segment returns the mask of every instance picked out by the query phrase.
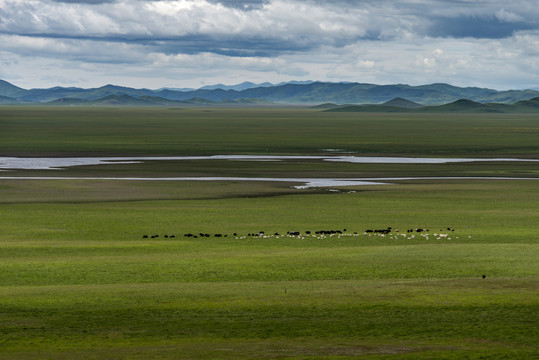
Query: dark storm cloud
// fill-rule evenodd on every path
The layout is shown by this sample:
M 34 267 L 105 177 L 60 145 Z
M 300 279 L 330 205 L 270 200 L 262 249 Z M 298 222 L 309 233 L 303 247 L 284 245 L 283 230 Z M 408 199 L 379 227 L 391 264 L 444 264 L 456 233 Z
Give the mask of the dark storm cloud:
M 304 44 L 299 44 L 288 42 L 284 42 L 273 39 L 261 38 L 247 38 L 243 39 L 231 38 L 219 38 L 204 36 L 187 36 L 187 37 L 171 39 L 166 40 L 164 44 L 160 41 L 148 40 L 138 40 L 138 42 L 152 47 L 156 51 L 162 52 L 166 54 L 195 54 L 203 52 L 208 52 L 223 55 L 237 57 L 274 57 L 286 52 L 295 52 L 308 50 L 313 45 L 308 43 Z
M 192 35 L 177 37 L 156 37 L 124 36 L 108 36 L 104 37 L 94 36 L 64 35 L 52 34 L 24 34 L 28 38 L 59 40 L 65 40 L 67 44 L 76 44 L 69 41 L 88 41 L 94 44 L 107 43 L 127 44 L 144 47 L 148 51 L 170 55 L 177 54 L 184 54 L 191 55 L 201 53 L 211 53 L 234 57 L 276 57 L 283 54 L 307 51 L 317 48 L 319 44 L 311 39 L 303 39 L 291 40 L 284 42 L 278 39 L 259 37 L 248 37 L 241 39 L 235 37 Z M 379 33 L 369 33 L 363 39 L 368 38 L 375 41 L 378 37 Z M 0 35 L 17 35 L 0 31 Z M 94 58 L 92 54 L 88 54 L 88 61 Z M 338 42 L 333 44 L 339 46 Z
M 522 22 L 506 22 L 496 18 L 466 17 L 459 17 L 457 18 L 441 18 L 433 19 L 433 24 L 428 29 L 428 35 L 434 37 L 444 37 L 461 38 L 470 37 L 480 39 L 498 39 L 510 37 L 517 31 L 528 30 L 536 28 L 533 24 Z
M 270 0 L 206 0 L 210 3 L 217 3 L 227 7 L 239 9 L 246 10 L 260 9 L 264 4 L 270 3 Z

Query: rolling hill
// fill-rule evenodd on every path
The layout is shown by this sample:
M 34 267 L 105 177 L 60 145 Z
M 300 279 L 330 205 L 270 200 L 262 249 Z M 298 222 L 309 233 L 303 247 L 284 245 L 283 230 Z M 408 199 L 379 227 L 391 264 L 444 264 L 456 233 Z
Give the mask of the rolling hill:
M 391 100 L 384 103 L 383 105 L 404 108 L 419 108 L 425 106 L 402 98 L 395 98 Z
M 520 101 L 513 104 L 491 103 L 481 103 L 466 99 L 461 99 L 447 104 L 432 106 L 415 106 L 411 107 L 408 100 L 401 99 L 395 99 L 384 104 L 378 105 L 351 105 L 329 108 L 323 111 L 332 112 L 394 112 L 437 113 L 535 113 L 539 112 L 539 96 L 529 100 Z

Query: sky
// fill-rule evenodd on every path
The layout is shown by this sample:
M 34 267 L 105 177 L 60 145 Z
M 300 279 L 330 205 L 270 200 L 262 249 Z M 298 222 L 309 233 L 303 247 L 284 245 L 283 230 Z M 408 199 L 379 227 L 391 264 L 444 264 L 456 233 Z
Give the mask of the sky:
M 0 78 L 27 89 L 58 86 L 95 87 L 111 84 L 140 88 L 192 88 L 221 83 L 230 85 L 248 81 L 256 83 L 310 80 L 336 82 L 345 81 L 382 84 L 404 83 L 414 85 L 443 82 L 458 86 L 478 86 L 501 90 L 539 88 L 539 7 L 536 0 L 374 0 L 370 1 L 332 0 L 33 0 L 0 0 Z

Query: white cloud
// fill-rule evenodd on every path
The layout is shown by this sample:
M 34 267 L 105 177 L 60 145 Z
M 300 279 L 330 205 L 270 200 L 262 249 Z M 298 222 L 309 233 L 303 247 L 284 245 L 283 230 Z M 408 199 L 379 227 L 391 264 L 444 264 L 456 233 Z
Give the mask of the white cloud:
M 496 12 L 496 17 L 500 20 L 507 22 L 514 22 L 525 21 L 524 17 L 523 17 L 512 12 L 507 11 L 503 8 Z
M 359 67 L 366 68 L 373 68 L 375 66 L 375 62 L 370 60 L 362 60 L 357 63 L 357 64 Z

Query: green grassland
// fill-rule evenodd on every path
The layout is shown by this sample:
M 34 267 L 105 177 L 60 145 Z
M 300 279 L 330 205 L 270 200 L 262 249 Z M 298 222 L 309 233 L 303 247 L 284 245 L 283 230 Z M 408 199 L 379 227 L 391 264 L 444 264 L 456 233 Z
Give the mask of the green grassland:
M 227 154 L 299 154 L 306 155 L 323 153 L 323 149 L 338 149 L 359 154 L 400 155 L 489 157 L 506 156 L 537 156 L 539 152 L 537 114 L 405 114 L 327 113 L 316 110 L 296 108 L 124 108 L 38 108 L 0 107 L 0 154 L 36 156 L 119 155 L 204 155 Z
M 0 180 L 0 359 L 252 359 L 507 359 L 537 358 L 538 291 L 539 175 L 535 163 L 493 163 L 420 165 L 323 163 L 319 161 L 245 162 L 211 160 L 196 162 L 165 161 L 136 164 L 91 166 L 61 170 L 21 170 L 0 173 L 6 176 L 235 176 L 270 177 L 467 176 L 527 177 L 531 180 L 399 180 L 391 185 L 351 186 L 332 191 L 322 188 L 295 190 L 292 183 L 223 181 L 207 182 L 71 180 Z M 360 153 L 425 156 L 518 157 L 539 158 L 539 120 L 531 116 L 442 115 L 362 114 L 330 114 L 302 109 L 48 109 L 0 108 L 0 154 L 42 156 L 93 154 L 108 155 L 299 154 L 319 154 L 324 149 L 343 149 Z M 343 236 L 270 236 L 276 232 L 345 229 Z M 364 235 L 364 230 L 389 227 L 394 231 L 388 235 Z M 211 233 L 209 237 L 184 237 L 184 233 Z M 406 233 L 409 228 L 429 228 L 425 233 Z M 246 236 L 263 230 L 267 236 Z M 142 238 L 159 233 L 159 238 Z

